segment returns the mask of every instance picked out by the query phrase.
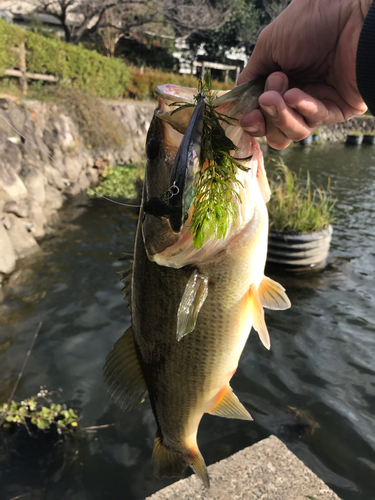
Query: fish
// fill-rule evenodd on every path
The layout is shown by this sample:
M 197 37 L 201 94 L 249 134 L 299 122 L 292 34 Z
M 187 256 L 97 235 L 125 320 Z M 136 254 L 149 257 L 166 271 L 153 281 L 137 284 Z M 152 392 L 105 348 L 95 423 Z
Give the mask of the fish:
M 258 98 L 264 88 L 258 82 L 248 82 L 228 92 L 218 92 L 215 102 L 218 111 L 226 115 L 223 125 L 226 134 L 239 149 L 232 154 L 238 158 L 248 158 L 243 164 L 248 168 L 237 173 L 239 199 L 234 199 L 238 210 L 237 218 L 231 222 L 224 238 L 209 237 L 199 249 L 195 248 L 189 225 L 193 205 L 185 218 L 179 204 L 176 225 L 172 227 L 170 217 L 152 213 L 144 208 L 151 199 L 174 197 L 173 180 L 181 168 L 186 180 L 194 178 L 183 170 L 197 167 L 192 161 L 176 167 L 176 158 L 181 157 L 181 148 L 186 133 L 194 145 L 201 118 L 194 119 L 195 125 L 188 130 L 196 108 L 186 107 L 174 113 L 177 103 L 193 103 L 197 90 L 168 84 L 157 87 L 158 106 L 151 122 L 146 141 L 147 160 L 143 191 L 143 198 L 136 234 L 134 254 L 127 257 L 130 262 L 122 274 L 125 295 L 131 310 L 132 324 L 114 346 L 104 364 L 104 379 L 112 399 L 124 410 L 131 410 L 148 395 L 157 426 L 152 455 L 155 476 L 181 476 L 189 465 L 208 488 L 209 476 L 197 443 L 197 432 L 202 417 L 206 412 L 219 417 L 252 420 L 251 416 L 233 392 L 230 381 L 237 368 L 240 357 L 252 327 L 257 332 L 264 347 L 270 349 L 270 338 L 264 317 L 264 308 L 283 310 L 291 306 L 283 286 L 264 275 L 267 250 L 268 228 L 267 204 L 270 192 L 259 143 L 243 131 L 238 122 L 242 115 L 258 106 Z

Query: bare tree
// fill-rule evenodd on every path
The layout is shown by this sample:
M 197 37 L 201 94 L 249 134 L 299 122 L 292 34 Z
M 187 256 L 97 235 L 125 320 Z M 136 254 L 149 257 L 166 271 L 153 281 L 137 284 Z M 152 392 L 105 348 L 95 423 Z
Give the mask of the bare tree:
M 221 0 L 214 2 L 207 0 L 161 0 L 163 7 L 163 12 L 165 20 L 171 24 L 177 36 L 181 38 L 186 38 L 192 34 L 200 31 L 204 31 L 221 28 L 229 18 L 231 10 L 231 3 L 227 0 Z
M 116 8 L 125 8 L 125 10 L 137 9 L 141 6 L 147 8 L 147 0 L 28 0 L 35 8 L 34 13 L 40 13 L 47 14 L 52 16 L 59 20 L 64 31 L 66 42 L 78 43 L 85 32 L 92 33 L 96 32 L 105 23 L 104 16 L 110 10 Z
M 172 33 L 170 29 L 166 36 L 173 34 L 180 37 L 186 37 L 192 33 L 204 29 L 213 29 L 219 27 L 225 23 L 230 13 L 229 0 L 187 0 L 28 0 L 35 8 L 35 12 L 52 15 L 59 20 L 64 31 L 66 42 L 79 43 L 84 33 L 92 34 L 98 32 L 101 36 L 109 54 L 114 54 L 114 47 L 121 36 L 128 36 L 143 30 L 150 32 L 150 25 L 158 23 L 158 27 L 153 34 L 161 36 L 167 24 L 174 29 Z

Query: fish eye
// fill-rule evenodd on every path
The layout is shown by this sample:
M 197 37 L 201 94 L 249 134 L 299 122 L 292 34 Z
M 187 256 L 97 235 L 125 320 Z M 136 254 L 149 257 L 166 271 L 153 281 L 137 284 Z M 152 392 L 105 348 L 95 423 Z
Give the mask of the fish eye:
M 156 159 L 159 153 L 160 147 L 159 148 L 159 143 L 154 139 L 150 139 L 147 144 L 146 148 L 146 152 L 147 158 L 151 161 Z

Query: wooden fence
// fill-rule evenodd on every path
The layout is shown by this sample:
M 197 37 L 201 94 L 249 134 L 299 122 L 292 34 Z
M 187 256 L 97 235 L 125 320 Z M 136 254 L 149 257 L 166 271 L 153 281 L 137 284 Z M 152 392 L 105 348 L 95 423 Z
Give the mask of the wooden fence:
M 35 80 L 39 80 L 51 82 L 57 82 L 58 80 L 55 76 L 51 75 L 47 75 L 27 72 L 26 63 L 26 56 L 25 43 L 21 43 L 19 47 L 15 47 L 11 49 L 19 54 L 20 63 L 19 66 L 20 70 L 14 69 L 7 69 L 4 74 L 8 76 L 18 77 L 20 80 L 20 85 L 24 95 L 25 93 L 26 95 L 28 86 L 27 81 L 29 79 Z
M 229 71 L 232 70 L 236 70 L 236 82 L 241 71 L 241 67 L 238 65 L 229 65 L 218 63 L 206 61 L 200 62 L 194 61 L 192 64 L 193 67 L 200 67 L 202 68 L 201 73 L 201 78 L 204 79 L 204 75 L 205 73 L 207 68 L 217 69 L 225 71 L 225 82 L 227 82 L 229 78 Z

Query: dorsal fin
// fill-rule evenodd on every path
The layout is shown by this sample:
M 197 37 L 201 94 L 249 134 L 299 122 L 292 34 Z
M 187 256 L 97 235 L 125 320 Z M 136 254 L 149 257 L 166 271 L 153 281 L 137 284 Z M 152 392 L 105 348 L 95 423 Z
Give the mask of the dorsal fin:
M 283 310 L 288 309 L 291 305 L 290 301 L 285 292 L 285 290 L 280 284 L 273 280 L 265 276 L 264 276 L 258 288 L 259 299 L 264 307 L 275 310 Z
M 252 317 L 252 326 L 257 332 L 263 345 L 268 349 L 270 349 L 270 339 L 267 327 L 265 321 L 264 316 L 264 312 L 263 307 L 257 292 L 255 285 L 251 285 L 249 291 L 248 290 L 250 305 L 250 309 Z
M 147 391 L 146 386 L 137 355 L 133 337 L 132 327 L 129 327 L 124 334 L 116 343 L 107 358 L 104 367 L 104 379 L 108 390 L 113 400 L 124 410 L 132 409 L 145 398 Z
M 189 279 L 179 306 L 177 320 L 177 340 L 181 340 L 186 335 L 194 330 L 198 314 L 208 294 L 208 278 L 198 272 L 198 270 L 194 270 L 194 271 Z
M 218 416 L 228 418 L 233 418 L 245 420 L 253 420 L 249 413 L 241 403 L 237 397 L 233 392 L 230 386 L 225 386 L 220 392 L 214 406 L 208 413 Z

